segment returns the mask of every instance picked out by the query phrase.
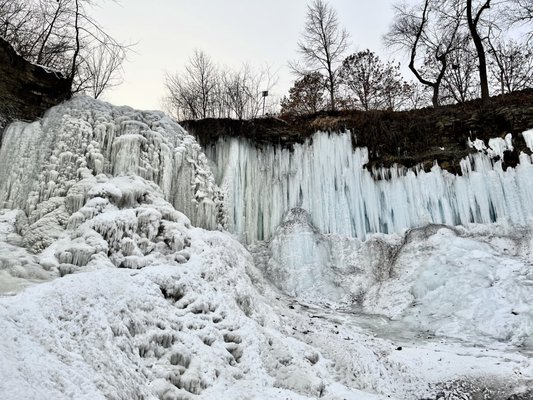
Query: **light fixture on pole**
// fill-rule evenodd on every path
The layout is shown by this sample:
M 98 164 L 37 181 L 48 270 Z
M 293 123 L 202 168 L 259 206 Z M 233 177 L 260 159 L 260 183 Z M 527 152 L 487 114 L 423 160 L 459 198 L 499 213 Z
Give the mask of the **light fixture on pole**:
M 266 98 L 269 94 L 268 90 L 266 91 L 262 91 L 263 103 L 263 117 L 265 114 L 265 106 Z

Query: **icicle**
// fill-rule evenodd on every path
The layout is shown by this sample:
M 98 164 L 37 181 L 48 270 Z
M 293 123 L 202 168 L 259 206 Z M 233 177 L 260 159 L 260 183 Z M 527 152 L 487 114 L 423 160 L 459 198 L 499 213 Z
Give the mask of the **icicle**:
M 350 133 L 334 135 L 319 132 L 303 144 L 295 144 L 292 152 L 269 144 L 259 149 L 254 144 L 242 139 L 222 139 L 205 151 L 214 164 L 217 183 L 226 191 L 225 206 L 228 211 L 228 228 L 248 242 L 270 238 L 287 210 L 299 206 L 310 213 L 312 223 L 323 233 L 335 233 L 364 239 L 370 233 L 379 232 L 390 233 L 430 223 L 454 225 L 474 222 L 487 223 L 508 217 L 513 223 L 520 223 L 533 214 L 533 170 L 529 156 L 522 153 L 520 166 L 503 171 L 501 162 L 493 162 L 492 156 L 503 156 L 503 152 L 513 148 L 510 134 L 504 139 L 489 140 L 489 150 L 479 139 L 469 144 L 482 151 L 459 162 L 464 176 L 455 176 L 435 165 L 429 173 L 419 169 L 415 172 L 400 166 L 377 170 L 376 175 L 384 179 L 376 181 L 364 166 L 368 161 L 368 151 L 364 148 L 352 149 Z
M 160 112 L 140 112 L 127 107 L 117 107 L 81 96 L 79 96 L 50 110 L 42 120 L 31 124 L 15 123 L 6 129 L 0 151 L 0 207 L 24 209 L 29 215 L 41 203 L 53 197 L 67 197 L 66 206 L 70 214 L 82 207 L 86 199 L 98 196 L 113 199 L 117 197 L 116 193 L 96 193 L 89 193 L 77 184 L 78 180 L 103 174 L 118 176 L 134 174 L 155 183 L 175 208 L 186 213 L 195 225 L 211 229 L 218 228 L 224 220 L 219 190 L 209 169 L 207 160 L 198 143 L 177 124 Z M 124 207 L 139 203 L 144 193 L 134 193 L 129 191 L 118 195 Z
M 524 139 L 526 143 L 526 144 L 531 151 L 533 151 L 533 129 L 529 130 L 528 130 L 522 133 Z

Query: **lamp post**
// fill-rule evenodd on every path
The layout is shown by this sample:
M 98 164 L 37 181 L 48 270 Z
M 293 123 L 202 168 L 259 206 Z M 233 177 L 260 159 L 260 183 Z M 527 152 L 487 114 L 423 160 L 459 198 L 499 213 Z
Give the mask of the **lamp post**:
M 262 91 L 263 103 L 263 117 L 265 114 L 265 106 L 266 98 L 269 94 L 269 92 L 267 91 Z

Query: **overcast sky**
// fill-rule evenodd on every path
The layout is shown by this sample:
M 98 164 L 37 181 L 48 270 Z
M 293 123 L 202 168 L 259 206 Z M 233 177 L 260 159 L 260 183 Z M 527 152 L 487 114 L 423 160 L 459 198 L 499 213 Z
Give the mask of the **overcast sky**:
M 305 20 L 307 0 L 122 0 L 117 4 L 107 0 L 95 11 L 94 16 L 110 34 L 120 41 L 137 43 L 125 66 L 124 83 L 106 95 L 104 99 L 118 105 L 126 104 L 140 109 L 160 109 L 164 90 L 163 84 L 165 72 L 175 72 L 181 70 L 195 49 L 203 50 L 219 64 L 237 68 L 244 62 L 259 66 L 269 63 L 279 74 L 279 82 L 274 94 L 284 95 L 294 79 L 287 66 L 288 60 L 297 58 L 296 48 Z M 338 13 L 341 24 L 350 32 L 353 51 L 369 48 L 386 58 L 381 38 L 388 28 L 392 18 L 392 0 L 329 0 L 330 4 Z

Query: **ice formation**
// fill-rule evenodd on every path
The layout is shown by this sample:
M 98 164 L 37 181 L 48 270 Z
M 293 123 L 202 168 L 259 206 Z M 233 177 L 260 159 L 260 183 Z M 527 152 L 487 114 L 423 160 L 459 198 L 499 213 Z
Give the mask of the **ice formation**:
M 528 148 L 533 152 L 533 129 L 523 132 L 522 134 Z
M 108 176 L 137 175 L 158 185 L 167 200 L 188 216 L 195 225 L 213 229 L 223 223 L 218 189 L 210 172 L 205 157 L 196 141 L 177 124 L 160 112 L 140 112 L 127 107 L 116 107 L 84 97 L 77 97 L 50 110 L 41 122 L 12 124 L 5 132 L 0 150 L 0 207 L 24 209 L 34 234 L 29 244 L 35 250 L 42 250 L 60 236 L 68 218 L 82 207 L 90 196 L 89 191 L 100 180 Z M 126 203 L 138 200 L 134 197 L 121 199 Z M 41 232 L 45 225 L 47 232 Z
M 249 241 L 271 237 L 246 248 L 228 233 L 192 227 L 220 228 L 226 223 L 222 197 L 196 141 L 162 113 L 137 111 L 80 97 L 50 110 L 41 122 L 13 124 L 5 133 L 0 150 L 0 208 L 0 253 L 0 399 L 137 399 L 182 400 L 205 399 L 354 399 L 369 400 L 433 398 L 460 399 L 482 394 L 489 398 L 530 399 L 533 373 L 531 350 L 533 237 L 531 233 L 531 158 L 522 154 L 519 167 L 505 171 L 489 158 L 513 145 L 508 139 L 493 141 L 478 154 L 462 162 L 463 176 L 455 177 L 435 166 L 430 173 L 397 169 L 373 171 L 384 179 L 376 181 L 364 168 L 366 149 L 352 150 L 348 135 L 320 135 L 290 151 L 262 151 L 232 139 L 209 152 L 218 162 L 217 179 L 225 184 L 230 227 Z M 382 234 L 432 222 L 488 222 L 498 219 L 498 224 L 455 227 L 429 225 L 402 233 Z
M 225 196 L 229 229 L 239 235 L 248 243 L 271 238 L 285 212 L 297 206 L 310 212 L 312 222 L 322 233 L 334 233 L 364 239 L 371 233 L 398 233 L 408 228 L 426 225 L 430 223 L 452 225 L 493 222 L 505 219 L 515 223 L 524 223 L 533 213 L 533 169 L 531 156 L 521 153 L 518 167 L 504 170 L 501 161 L 494 161 L 493 157 L 512 147 L 511 137 L 491 140 L 487 151 L 472 155 L 461 162 L 462 176 L 452 175 L 436 165 L 428 173 L 420 169 L 408 170 L 400 166 L 378 169 L 372 173 L 363 167 L 369 161 L 366 148 L 352 149 L 350 133 L 332 134 L 318 132 L 303 144 L 295 144 L 293 151 L 269 145 L 259 148 L 245 139 L 223 138 L 205 151 L 214 164 L 216 181 L 226 192 Z M 525 139 L 533 136 L 525 132 Z

